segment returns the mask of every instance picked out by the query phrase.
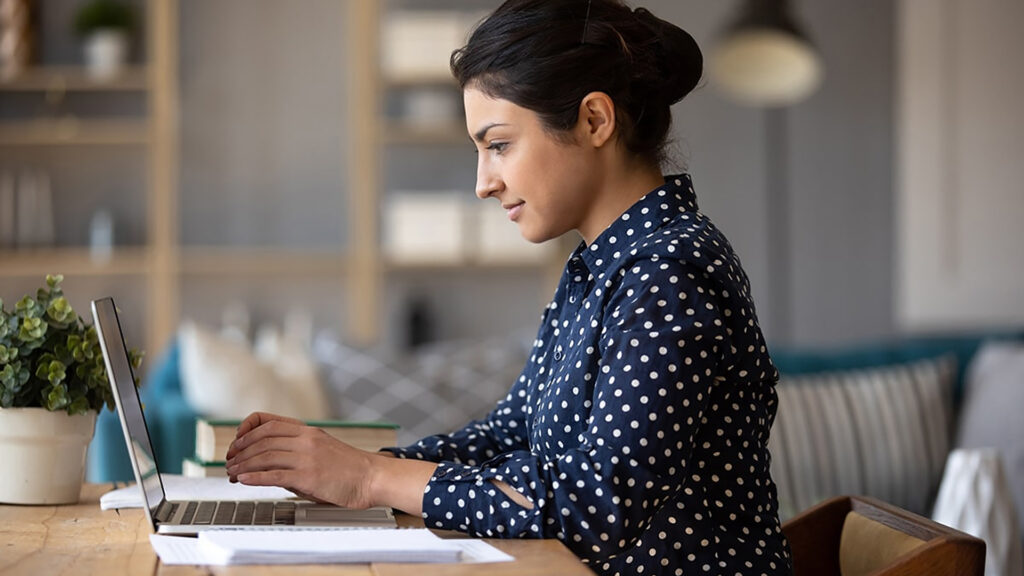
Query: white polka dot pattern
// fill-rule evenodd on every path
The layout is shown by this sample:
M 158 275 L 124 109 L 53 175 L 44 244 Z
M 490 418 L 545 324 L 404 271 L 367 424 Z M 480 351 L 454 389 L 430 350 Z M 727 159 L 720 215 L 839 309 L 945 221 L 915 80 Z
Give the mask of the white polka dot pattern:
M 484 537 L 557 537 L 600 574 L 788 574 L 791 570 L 787 545 L 781 533 L 775 487 L 769 474 L 768 434 L 775 415 L 777 373 L 769 358 L 757 321 L 747 279 L 728 242 L 698 210 L 688 175 L 679 175 L 638 201 L 589 246 L 580 246 L 570 258 L 552 303 L 546 308 L 529 362 L 509 393 L 489 415 L 451 434 L 429 437 L 395 454 L 440 463 L 423 496 L 424 519 L 428 527 L 453 529 Z M 521 507 L 496 488 L 495 482 L 505 483 L 529 499 L 533 508 Z

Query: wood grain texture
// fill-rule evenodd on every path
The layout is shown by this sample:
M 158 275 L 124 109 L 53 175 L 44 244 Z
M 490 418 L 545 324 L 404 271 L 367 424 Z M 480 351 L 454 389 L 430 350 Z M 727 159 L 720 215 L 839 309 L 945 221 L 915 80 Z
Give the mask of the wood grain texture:
M 157 565 L 157 558 L 148 541 L 149 527 L 141 511 L 103 512 L 99 510 L 99 495 L 110 489 L 110 485 L 85 485 L 79 504 L 63 506 L 26 506 L 0 505 L 0 574 L 33 576 L 42 575 L 58 576 L 68 574 L 153 574 Z
M 198 575 L 244 575 L 349 576 L 399 575 L 433 576 L 481 574 L 506 575 L 545 575 L 572 576 L 593 574 L 567 549 L 555 540 L 488 540 L 491 544 L 516 558 L 515 562 L 495 564 L 386 564 L 251 566 L 220 567 L 214 566 L 162 566 L 149 542 L 150 527 L 140 509 L 102 511 L 99 507 L 99 496 L 113 488 L 108 484 L 87 484 L 83 488 L 79 504 L 63 506 L 34 506 L 0 505 L 0 576 L 127 575 L 193 576 Z M 421 519 L 399 514 L 399 525 L 403 527 L 423 527 Z M 437 532 L 442 538 L 466 537 L 453 532 Z

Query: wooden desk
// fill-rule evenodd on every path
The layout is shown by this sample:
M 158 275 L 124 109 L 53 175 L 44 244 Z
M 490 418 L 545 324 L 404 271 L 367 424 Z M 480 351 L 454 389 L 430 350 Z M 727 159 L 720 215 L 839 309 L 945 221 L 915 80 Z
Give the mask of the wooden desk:
M 148 540 L 150 528 L 141 509 L 100 511 L 99 496 L 111 489 L 110 485 L 86 484 L 83 488 L 80 504 L 64 506 L 28 506 L 0 505 L 0 574 L 33 576 L 80 575 L 152 575 L 171 576 L 217 574 L 255 574 L 271 576 L 276 574 L 351 576 L 398 576 L 412 574 L 419 576 L 465 575 L 486 573 L 490 576 L 532 575 L 573 576 L 594 574 L 557 540 L 488 540 L 491 544 L 516 558 L 516 562 L 487 564 L 405 564 L 205 567 L 161 565 Z M 405 516 L 398 519 L 402 526 L 423 526 L 417 518 Z

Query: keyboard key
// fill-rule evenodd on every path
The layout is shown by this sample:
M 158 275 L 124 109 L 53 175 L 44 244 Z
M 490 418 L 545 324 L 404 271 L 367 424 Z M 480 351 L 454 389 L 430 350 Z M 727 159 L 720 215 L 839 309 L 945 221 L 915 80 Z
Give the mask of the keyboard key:
M 207 525 L 211 523 L 216 509 L 216 502 L 205 501 L 200 503 L 199 504 L 198 509 L 193 524 L 202 525 Z
M 270 525 L 273 523 L 274 509 L 275 507 L 273 502 L 260 502 L 256 504 L 255 513 L 253 524 L 258 525 Z
M 192 524 L 193 519 L 195 515 L 197 508 L 197 502 L 193 501 L 189 501 L 186 506 L 180 524 Z
M 255 502 L 237 502 L 234 518 L 232 524 L 237 525 L 249 525 L 253 523 L 253 519 L 255 508 Z
M 214 516 L 213 523 L 215 525 L 231 525 L 234 516 L 235 506 L 235 502 L 219 502 L 217 508 L 217 510 Z

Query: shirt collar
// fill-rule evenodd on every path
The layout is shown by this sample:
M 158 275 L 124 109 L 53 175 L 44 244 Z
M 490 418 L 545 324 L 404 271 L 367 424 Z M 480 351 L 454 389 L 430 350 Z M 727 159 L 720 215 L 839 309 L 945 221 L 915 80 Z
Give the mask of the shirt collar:
M 598 271 L 616 258 L 616 253 L 624 250 L 643 237 L 678 217 L 681 212 L 698 212 L 696 196 L 693 188 L 691 178 L 687 173 L 665 177 L 665 184 L 648 193 L 629 208 L 607 228 L 589 246 L 582 242 L 573 255 L 581 258 L 591 273 L 596 275 Z

